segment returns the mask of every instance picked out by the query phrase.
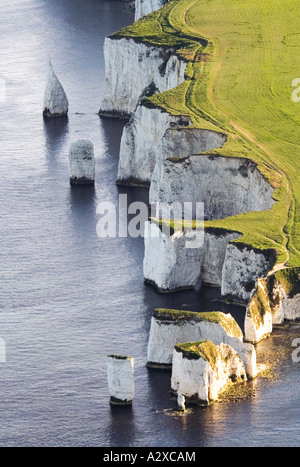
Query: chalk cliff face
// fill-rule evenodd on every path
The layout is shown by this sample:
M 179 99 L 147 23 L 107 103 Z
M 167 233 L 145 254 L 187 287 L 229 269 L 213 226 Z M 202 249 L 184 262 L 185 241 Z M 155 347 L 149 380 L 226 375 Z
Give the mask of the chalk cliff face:
M 248 302 L 250 299 L 257 284 L 258 279 L 266 277 L 269 271 L 271 271 L 276 261 L 275 255 L 268 251 L 267 252 L 255 250 L 235 243 L 232 243 L 227 246 L 222 275 L 222 296 L 230 296 L 241 301 Z
M 150 108 L 142 104 L 138 105 L 129 123 L 124 128 L 121 141 L 118 174 L 118 182 L 128 184 L 139 184 L 149 187 L 156 162 L 157 157 L 165 158 L 169 155 L 162 152 L 161 145 L 165 132 L 172 127 L 189 126 L 191 123 L 189 118 L 184 116 L 172 116 L 168 113 L 158 108 Z
M 137 108 L 130 121 L 124 130 L 122 139 L 120 152 L 119 173 L 118 178 L 125 180 L 139 180 L 141 184 L 148 185 L 152 185 L 153 196 L 155 199 L 155 190 L 164 190 L 164 180 L 160 180 L 165 160 L 171 157 L 173 161 L 190 155 L 222 147 L 226 140 L 225 134 L 207 130 L 201 130 L 193 128 L 188 128 L 191 124 L 189 117 L 183 116 L 173 116 L 166 112 L 158 108 L 152 108 L 142 103 Z
M 174 53 L 174 49 L 161 48 L 139 43 L 130 38 L 116 38 L 110 37 L 105 39 L 104 51 L 105 59 L 106 79 L 103 99 L 101 107 L 100 114 L 115 116 L 126 117 L 130 116 L 134 111 L 141 96 L 143 96 L 146 89 L 152 84 L 157 91 L 162 92 L 174 88 L 184 81 L 185 70 L 187 64 L 178 58 Z
M 209 342 L 190 344 L 191 349 L 195 348 L 202 349 L 209 345 L 211 354 L 214 353 L 212 361 L 208 360 L 204 357 L 190 356 L 189 352 L 182 349 L 180 345 L 175 348 L 173 356 L 173 363 L 171 383 L 172 388 L 177 394 L 181 394 L 193 402 L 207 403 L 217 400 L 219 396 L 226 388 L 230 383 L 238 381 L 246 381 L 247 378 L 243 362 L 235 351 L 230 346 L 223 344 L 216 346 Z
M 230 315 L 226 315 L 218 312 L 217 315 L 221 318 L 220 323 L 211 321 L 204 315 L 200 313 L 190 314 L 182 312 L 180 317 L 175 313 L 171 311 L 165 313 L 156 311 L 152 319 L 148 348 L 148 364 L 152 365 L 171 365 L 174 347 L 176 344 L 186 342 L 193 342 L 205 340 L 210 340 L 216 345 L 223 343 L 230 345 L 239 355 L 244 363 L 248 376 L 253 378 L 257 375 L 256 362 L 256 353 L 254 347 L 248 344 L 243 343 L 243 335 L 236 322 Z M 228 325 L 226 326 L 222 325 L 222 321 Z
M 108 385 L 112 404 L 131 404 L 133 400 L 134 396 L 135 389 L 134 382 L 134 361 L 131 357 L 127 357 L 109 356 L 107 360 L 107 371 Z
M 146 233 L 145 240 L 144 269 L 144 276 L 145 280 L 155 285 L 159 290 L 164 292 L 184 288 L 194 288 L 200 278 L 206 284 L 221 287 L 223 266 L 225 259 L 226 249 L 230 241 L 239 237 L 237 233 L 217 234 L 200 231 L 196 233 L 192 231 L 184 233 L 180 230 L 171 236 L 167 236 L 155 223 L 147 222 L 145 228 Z M 198 246 L 198 240 L 204 240 L 202 245 Z M 195 236 L 199 234 L 199 239 Z
M 224 141 L 222 136 L 213 132 L 198 130 L 186 130 L 178 131 L 170 130 L 164 139 L 164 149 L 161 153 L 175 156 L 169 159 L 158 158 L 153 175 L 150 190 L 150 202 L 170 203 L 181 202 L 192 202 L 195 210 L 196 202 L 204 202 L 205 220 L 220 219 L 251 211 L 257 211 L 270 209 L 274 203 L 272 199 L 273 189 L 257 169 L 255 164 L 248 160 L 235 158 L 201 155 L 178 159 L 181 155 L 190 154 L 209 150 L 223 145 Z M 195 138 L 198 132 L 199 139 Z
M 159 9 L 166 4 L 170 0 L 136 0 L 135 3 L 135 21 L 139 20 L 139 19 L 148 14 Z

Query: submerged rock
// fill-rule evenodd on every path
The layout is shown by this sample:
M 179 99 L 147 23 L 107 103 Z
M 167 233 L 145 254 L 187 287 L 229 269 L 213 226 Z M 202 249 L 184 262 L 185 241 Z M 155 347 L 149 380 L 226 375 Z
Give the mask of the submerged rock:
M 65 92 L 62 86 L 55 73 L 51 62 L 49 61 L 47 77 L 46 88 L 44 97 L 43 112 L 44 118 L 61 117 L 67 116 L 68 112 L 69 103 Z
M 94 147 L 92 142 L 88 140 L 79 140 L 71 145 L 69 156 L 70 164 L 70 183 L 73 185 L 94 184 L 95 178 L 95 166 Z
M 114 405 L 131 405 L 134 397 L 135 388 L 134 383 L 134 359 L 130 357 L 110 355 L 107 362 L 107 374 L 109 390 L 111 398 L 110 403 Z

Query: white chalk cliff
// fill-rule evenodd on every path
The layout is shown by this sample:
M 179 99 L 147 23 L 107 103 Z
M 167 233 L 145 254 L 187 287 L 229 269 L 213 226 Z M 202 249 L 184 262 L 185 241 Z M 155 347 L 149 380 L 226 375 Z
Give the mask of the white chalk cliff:
M 189 118 L 184 116 L 172 116 L 168 113 L 158 108 L 150 108 L 143 104 L 138 105 L 129 122 L 124 128 L 121 141 L 118 171 L 118 183 L 135 184 L 150 186 L 150 184 L 157 157 L 165 158 L 170 156 L 162 150 L 162 142 L 165 132 L 172 127 L 183 127 L 190 126 L 191 123 Z
M 169 159 L 157 158 L 155 167 L 151 182 L 150 203 L 177 203 L 192 202 L 195 208 L 197 202 L 204 202 L 206 220 L 220 219 L 252 211 L 263 211 L 271 208 L 274 203 L 272 199 L 273 189 L 269 183 L 260 173 L 253 162 L 245 159 L 205 155 L 195 156 L 188 156 L 223 146 L 224 142 L 224 135 L 203 130 L 184 129 L 180 130 L 168 130 L 163 139 L 162 154 L 173 156 Z
M 43 114 L 45 118 L 60 117 L 67 116 L 68 112 L 69 103 L 65 92 L 62 86 L 55 73 L 51 62 L 49 62 L 47 76 L 43 107 Z
M 134 376 L 134 359 L 130 357 L 112 356 L 114 355 L 108 357 L 107 362 L 107 375 L 109 391 L 111 399 L 111 404 L 131 404 L 134 398 L 135 391 Z
M 246 371 L 243 362 L 233 348 L 225 344 L 216 346 L 210 342 L 196 343 L 190 344 L 187 351 L 181 346 L 176 346 L 173 355 L 173 362 L 171 382 L 172 391 L 182 395 L 192 402 L 208 403 L 217 400 L 219 396 L 228 386 L 234 382 L 238 382 L 247 381 Z M 206 356 L 207 347 L 209 347 L 209 357 Z M 194 349 L 201 354 L 193 353 Z
M 230 297 L 239 301 L 248 302 L 255 290 L 258 279 L 267 275 L 274 265 L 275 257 L 270 253 L 247 248 L 231 241 L 239 238 L 239 234 L 209 229 L 204 232 L 199 229 L 195 232 L 191 230 L 185 233 L 180 230 L 169 236 L 154 222 L 147 222 L 145 226 L 145 248 L 143 268 L 145 281 L 155 285 L 158 290 L 165 292 L 194 287 L 200 279 L 206 284 L 221 287 L 222 296 Z M 203 242 L 199 247 L 197 239 L 201 242 L 203 238 Z
M 211 340 L 216 346 L 222 343 L 230 345 L 237 352 L 244 363 L 246 371 L 250 378 L 254 378 L 257 374 L 256 361 L 256 353 L 254 347 L 250 344 L 243 342 L 243 335 L 237 323 L 231 315 L 226 315 L 220 312 L 216 312 L 212 316 L 207 313 L 200 313 L 178 312 L 171 310 L 156 310 L 152 319 L 148 347 L 148 366 L 172 365 L 172 361 L 174 346 L 179 343 L 196 342 L 204 340 Z M 219 319 L 213 322 L 214 315 Z
M 103 100 L 101 106 L 100 114 L 123 117 L 129 117 L 135 110 L 140 98 L 144 95 L 146 89 L 151 85 L 160 92 L 174 88 L 184 81 L 185 77 L 185 71 L 187 64 L 176 56 L 173 49 L 161 48 L 148 45 L 134 40 L 130 38 L 119 38 L 111 36 L 105 39 L 104 51 L 105 59 L 105 72 L 106 76 Z
M 136 21 L 152 12 L 157 10 L 159 9 L 166 4 L 170 0 L 135 0 L 135 21 Z
M 185 288 L 194 288 L 200 279 L 207 285 L 211 285 L 221 287 L 223 278 L 222 273 L 227 247 L 230 241 L 239 237 L 237 233 L 223 233 L 203 232 L 200 228 L 197 232 L 190 230 L 185 233 L 181 231 L 176 231 L 173 235 L 169 236 L 164 233 L 156 223 L 152 222 L 147 222 L 145 226 L 145 250 L 143 267 L 145 280 L 155 285 L 158 290 L 165 292 Z M 203 238 L 203 245 L 198 246 L 198 236 L 201 242 Z

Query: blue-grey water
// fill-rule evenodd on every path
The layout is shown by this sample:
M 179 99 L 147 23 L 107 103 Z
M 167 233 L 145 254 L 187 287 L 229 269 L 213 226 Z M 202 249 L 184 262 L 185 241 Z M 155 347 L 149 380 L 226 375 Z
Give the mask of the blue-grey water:
M 298 445 L 300 440 L 300 399 L 299 390 L 300 368 L 289 359 L 280 372 L 280 378 L 274 381 L 258 380 L 254 385 L 255 394 L 250 399 L 232 404 L 216 404 L 207 408 L 195 408 L 184 417 L 170 416 L 166 410 L 177 406 L 170 394 L 170 373 L 145 368 L 148 335 L 152 311 L 159 306 L 197 310 L 230 310 L 242 326 L 244 310 L 214 301 L 218 296 L 218 290 L 193 291 L 161 296 L 151 287 L 144 284 L 142 271 L 143 240 L 127 238 L 99 239 L 96 232 L 98 202 L 111 201 L 117 206 L 119 193 L 127 193 L 129 201 L 147 200 L 147 189 L 118 189 L 115 185 L 120 138 L 124 122 L 98 118 L 104 81 L 103 43 L 105 36 L 132 22 L 134 16 L 126 10 L 121 0 L 1 0 L 0 9 L 0 119 L 0 338 L 6 340 L 7 362 L 0 365 L 0 446 L 180 446 L 219 446 Z M 133 355 L 136 360 L 136 397 L 132 408 L 110 408 L 106 377 L 106 356 L 110 353 Z M 97 175 L 95 188 L 71 188 L 68 179 L 68 152 L 71 142 L 83 138 L 91 139 L 96 147 Z M 47 64 L 50 58 L 70 100 L 70 119 L 44 122 L 41 114 Z

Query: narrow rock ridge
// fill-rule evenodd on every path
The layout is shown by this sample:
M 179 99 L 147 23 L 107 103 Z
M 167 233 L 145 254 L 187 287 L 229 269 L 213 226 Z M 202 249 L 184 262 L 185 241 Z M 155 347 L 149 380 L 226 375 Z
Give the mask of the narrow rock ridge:
M 152 12 L 157 10 L 159 9 L 166 4 L 170 0 L 135 0 L 135 21 L 136 21 Z
M 106 38 L 104 46 L 105 64 L 105 71 L 106 75 L 104 93 L 101 108 L 99 115 L 124 118 L 129 118 L 135 110 L 139 100 L 151 83 L 158 92 L 163 92 L 176 87 L 185 80 L 185 72 L 187 63 L 177 57 L 173 48 L 154 47 L 134 40 L 130 38 L 122 38 L 111 36 Z

